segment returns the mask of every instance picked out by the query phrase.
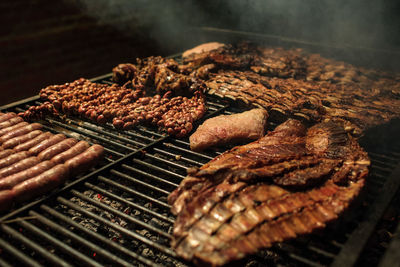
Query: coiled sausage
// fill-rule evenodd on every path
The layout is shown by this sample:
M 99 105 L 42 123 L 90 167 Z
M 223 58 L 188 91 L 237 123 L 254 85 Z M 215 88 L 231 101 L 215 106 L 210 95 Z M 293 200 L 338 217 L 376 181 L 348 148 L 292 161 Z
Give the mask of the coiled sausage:
M 41 129 L 43 127 L 41 124 L 37 123 L 32 123 L 21 127 L 20 127 L 1 136 L 0 139 L 0 144 L 2 144 L 7 141 L 15 137 L 18 137 L 26 134 L 33 131 Z
M 29 150 L 29 149 L 43 141 L 50 138 L 53 134 L 49 132 L 45 132 L 30 140 L 26 142 L 20 144 L 13 148 L 13 150 L 17 152 Z
M 0 124 L 11 119 L 12 118 L 17 116 L 17 114 L 12 112 L 8 113 L 4 113 L 1 115 L 0 116 Z
M 96 163 L 99 158 L 103 156 L 104 152 L 104 148 L 100 145 L 94 144 L 96 145 L 93 145 L 82 153 L 72 158 L 65 162 L 65 164 L 71 172 L 72 175 L 75 175 L 83 170 L 86 170 L 90 168 Z
M 3 177 L 5 177 L 24 170 L 36 165 L 41 161 L 36 157 L 29 157 L 13 164 L 7 167 L 0 169 L 0 178 Z
M 0 136 L 2 136 L 7 133 L 15 130 L 21 127 L 28 125 L 30 123 L 26 122 L 22 121 L 22 122 L 17 123 L 4 128 L 0 130 Z
M 20 161 L 28 157 L 29 153 L 26 151 L 22 151 L 20 152 L 19 152 L 12 154 L 11 155 L 0 160 L 0 168 L 3 168 Z

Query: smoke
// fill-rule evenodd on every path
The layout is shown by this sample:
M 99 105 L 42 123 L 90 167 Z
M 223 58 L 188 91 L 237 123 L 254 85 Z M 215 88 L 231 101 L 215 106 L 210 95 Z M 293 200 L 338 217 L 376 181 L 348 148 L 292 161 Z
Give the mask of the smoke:
M 394 1 L 354 0 L 294 0 L 290 1 L 276 0 L 188 0 L 184 1 L 176 0 L 75 0 L 74 3 L 81 8 L 84 13 L 95 18 L 99 23 L 111 25 L 126 34 L 134 35 L 140 33 L 146 35 L 156 42 L 168 53 L 179 52 L 199 42 L 209 40 L 199 38 L 193 31 L 193 27 L 215 27 L 287 37 L 307 41 L 344 46 L 375 48 L 388 48 L 400 45 L 398 30 L 400 25 L 400 21 L 394 19 L 393 10 L 396 5 Z M 397 23 L 393 26 L 393 21 Z

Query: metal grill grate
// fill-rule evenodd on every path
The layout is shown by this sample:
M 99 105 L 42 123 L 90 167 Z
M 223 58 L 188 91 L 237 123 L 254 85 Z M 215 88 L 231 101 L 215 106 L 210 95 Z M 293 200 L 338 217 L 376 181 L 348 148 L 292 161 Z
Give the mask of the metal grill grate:
M 102 144 L 106 149 L 106 156 L 97 169 L 78 178 L 52 194 L 25 205 L 3 216 L 0 233 L 0 266 L 22 265 L 39 266 L 60 265 L 65 266 L 78 265 L 107 266 L 186 266 L 191 264 L 179 259 L 169 245 L 174 219 L 170 212 L 167 197 L 179 184 L 185 176 L 187 168 L 202 165 L 222 152 L 197 153 L 190 150 L 187 139 L 178 140 L 159 133 L 155 129 L 139 127 L 131 131 L 117 131 L 111 126 L 99 126 L 87 121 L 76 118 L 68 118 L 62 119 L 48 118 L 42 122 L 47 130 L 54 132 L 60 132 L 72 137 Z M 351 209 L 351 214 L 345 216 L 340 222 L 329 225 L 326 230 L 277 245 L 243 261 L 244 265 L 251 266 L 274 265 L 316 266 L 337 265 L 347 258 L 346 252 L 355 253 L 345 265 L 353 264 L 363 247 L 379 218 L 379 214 L 374 214 L 376 221 L 366 216 L 365 209 Z M 366 208 L 372 210 L 385 207 L 398 188 L 392 173 L 400 159 L 400 146 L 393 145 L 389 150 L 371 149 L 372 167 L 363 199 Z M 206 117 L 216 114 L 229 114 L 239 111 L 227 103 L 211 97 L 208 101 L 209 108 Z M 25 110 L 31 105 L 40 103 L 39 98 L 32 98 L 3 107 L 3 110 L 19 112 Z M 109 82 L 109 75 L 99 78 L 97 82 Z M 380 194 L 388 186 L 392 187 L 391 194 Z

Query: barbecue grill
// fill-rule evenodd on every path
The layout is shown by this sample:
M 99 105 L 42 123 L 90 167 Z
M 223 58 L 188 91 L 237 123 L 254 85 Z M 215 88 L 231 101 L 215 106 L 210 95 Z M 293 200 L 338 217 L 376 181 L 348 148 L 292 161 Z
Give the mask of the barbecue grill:
M 71 180 L 63 187 L 32 202 L 23 204 L 1 217 L 0 234 L 0 266 L 22 265 L 39 266 L 60 265 L 64 266 L 79 265 L 104 266 L 191 266 L 186 262 L 182 261 L 169 246 L 174 219 L 166 200 L 169 193 L 173 191 L 185 176 L 187 168 L 202 165 L 223 151 L 197 153 L 190 150 L 188 139 L 177 139 L 161 133 L 152 128 L 140 126 L 130 131 L 119 131 L 109 125 L 99 126 L 83 119 L 48 117 L 41 122 L 47 130 L 105 146 L 106 156 L 95 169 Z M 240 262 L 247 266 L 280 265 L 309 266 L 349 266 L 357 263 L 386 208 L 394 197 L 400 184 L 399 175 L 400 141 L 389 136 L 399 122 L 395 121 L 378 130 L 373 128 L 361 139 L 361 143 L 370 154 L 372 165 L 363 195 L 338 222 L 329 225 L 322 231 L 274 246 Z M 232 103 L 209 96 L 207 96 L 208 111 L 204 119 L 213 115 L 237 113 L 242 109 Z M 1 107 L 1 111 L 20 112 L 40 103 L 39 97 L 33 97 Z M 392 262 L 392 258 L 398 255 L 392 251 L 398 246 L 398 239 L 385 256 L 383 263 Z M 91 79 L 95 82 L 111 83 L 111 74 Z M 372 143 L 377 133 L 387 135 L 385 141 Z M 269 126 L 271 130 L 275 126 L 273 122 Z

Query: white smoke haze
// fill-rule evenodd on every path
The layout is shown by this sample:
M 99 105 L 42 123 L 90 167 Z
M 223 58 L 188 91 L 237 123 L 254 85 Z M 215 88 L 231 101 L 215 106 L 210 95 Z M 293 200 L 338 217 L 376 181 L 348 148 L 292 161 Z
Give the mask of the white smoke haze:
M 289 1 L 277 0 L 155 0 L 63 0 L 77 6 L 87 15 L 92 17 L 100 23 L 109 25 L 119 30 L 123 33 L 133 38 L 141 38 L 137 34 L 145 35 L 158 44 L 165 55 L 180 52 L 201 42 L 213 41 L 195 34 L 193 29 L 203 27 L 222 28 L 246 32 L 265 34 L 325 45 L 345 48 L 349 47 L 382 50 L 387 49 L 400 55 L 400 43 L 399 30 L 400 20 L 392 19 L 397 16 L 391 8 L 396 5 L 394 0 L 377 1 L 373 0 L 293 0 Z M 391 20 L 397 23 L 392 25 Z M 213 37 L 221 37 L 214 34 Z

